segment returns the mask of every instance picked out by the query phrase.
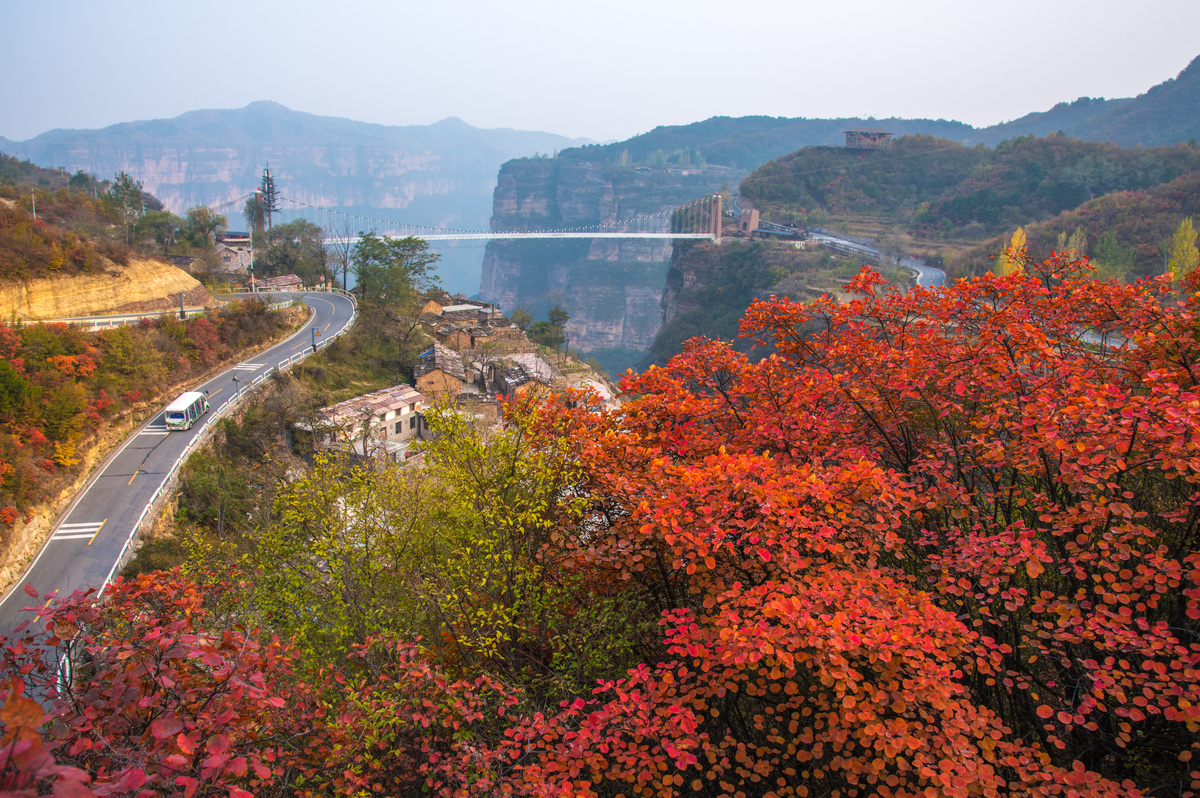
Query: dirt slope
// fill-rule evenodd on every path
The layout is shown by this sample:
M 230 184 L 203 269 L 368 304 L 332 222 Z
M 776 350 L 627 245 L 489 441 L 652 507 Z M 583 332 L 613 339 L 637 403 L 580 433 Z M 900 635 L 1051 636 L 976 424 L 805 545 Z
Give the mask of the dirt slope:
M 190 307 L 215 305 L 213 298 L 199 282 L 185 272 L 163 261 L 151 260 L 131 260 L 128 266 L 113 265 L 109 273 L 65 278 L 37 279 L 22 283 L 0 283 L 0 318 L 10 319 L 14 316 L 26 320 L 49 319 L 125 312 L 166 311 L 178 307 L 180 291 L 185 293 L 185 304 Z

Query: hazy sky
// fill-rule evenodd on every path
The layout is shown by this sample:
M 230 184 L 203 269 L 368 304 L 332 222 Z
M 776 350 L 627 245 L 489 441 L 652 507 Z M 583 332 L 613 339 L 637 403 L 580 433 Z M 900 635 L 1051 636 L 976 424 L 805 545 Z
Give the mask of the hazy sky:
M 1081 96 L 1131 97 L 1178 73 L 1200 52 L 1200 3 L 1195 0 L 1014 0 L 1006 2 L 899 0 L 724 0 L 552 0 L 426 0 L 419 2 L 371 0 L 195 2 L 112 0 L 0 0 L 5 35 L 0 51 L 0 136 L 21 141 L 53 128 L 90 128 L 139 119 L 164 118 L 200 108 L 237 108 L 265 98 L 297 110 L 386 124 L 426 124 L 454 115 L 477 127 L 509 127 L 604 140 L 625 138 L 663 124 L 683 124 L 718 115 L 929 117 L 961 120 L 979 126 L 1004 121 Z

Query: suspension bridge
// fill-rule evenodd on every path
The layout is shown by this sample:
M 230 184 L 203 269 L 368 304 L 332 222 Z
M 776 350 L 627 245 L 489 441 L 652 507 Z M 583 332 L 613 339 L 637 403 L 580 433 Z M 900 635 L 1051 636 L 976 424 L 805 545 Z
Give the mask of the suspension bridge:
M 330 243 L 352 243 L 368 232 L 387 237 L 414 237 L 429 241 L 580 239 L 668 240 L 675 239 L 711 240 L 719 242 L 722 216 L 722 199 L 720 194 L 707 195 L 677 207 L 654 213 L 636 215 L 608 223 L 567 228 L 490 231 L 431 226 L 380 219 L 279 196 L 280 210 L 275 213 L 276 224 L 302 219 L 322 229 L 324 240 Z M 213 211 L 236 213 L 245 201 L 255 195 L 250 194 L 214 207 Z

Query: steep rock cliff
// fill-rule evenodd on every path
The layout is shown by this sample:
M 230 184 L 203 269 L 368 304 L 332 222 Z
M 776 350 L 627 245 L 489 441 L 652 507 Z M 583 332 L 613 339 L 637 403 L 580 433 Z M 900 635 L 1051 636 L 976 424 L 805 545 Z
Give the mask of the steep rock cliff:
M 809 242 L 727 239 L 720 244 L 686 241 L 676 243 L 666 278 L 666 286 L 660 305 L 663 322 L 642 365 L 652 362 L 661 365 L 681 351 L 684 341 L 697 336 L 732 341 L 735 349 L 759 358 L 771 350 L 751 347 L 754 341 L 738 337 L 745 310 L 754 300 L 776 295 L 798 301 L 809 301 L 825 294 L 842 298 L 844 285 L 863 265 L 857 260 L 836 255 Z M 886 279 L 904 286 L 907 271 L 885 266 L 882 271 Z
M 568 328 L 571 346 L 585 352 L 600 349 L 646 350 L 662 322 L 660 304 L 671 253 L 670 240 L 591 239 L 489 242 L 484 258 L 480 294 L 485 300 L 495 302 L 507 311 L 523 305 L 540 317 L 551 304 L 562 304 L 571 315 Z M 625 167 L 558 158 L 510 161 L 501 168 L 493 198 L 492 231 L 590 228 L 636 220 L 637 230 L 666 231 L 672 209 L 719 189 L 723 182 L 736 182 L 741 173 L 724 168 L 635 170 Z

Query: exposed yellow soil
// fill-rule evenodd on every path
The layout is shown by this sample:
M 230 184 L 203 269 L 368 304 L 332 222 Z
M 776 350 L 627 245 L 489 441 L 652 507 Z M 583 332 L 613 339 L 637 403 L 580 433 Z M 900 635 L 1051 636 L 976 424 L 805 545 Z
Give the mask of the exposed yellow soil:
M 178 293 L 185 292 L 185 304 L 190 307 L 216 305 L 215 301 L 197 280 L 178 268 L 166 262 L 147 259 L 131 260 L 127 266 L 113 265 L 108 273 L 103 274 L 29 280 L 25 282 L 0 284 L 0 318 L 10 319 L 14 316 L 24 320 L 52 319 L 126 312 L 168 311 L 178 306 Z

